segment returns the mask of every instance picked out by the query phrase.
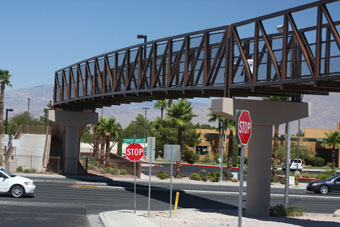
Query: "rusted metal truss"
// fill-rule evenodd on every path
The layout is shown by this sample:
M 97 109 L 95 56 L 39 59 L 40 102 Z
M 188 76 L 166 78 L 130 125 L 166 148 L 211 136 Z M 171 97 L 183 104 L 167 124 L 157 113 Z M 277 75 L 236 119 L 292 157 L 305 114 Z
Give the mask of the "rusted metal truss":
M 64 108 L 94 108 L 132 102 L 139 102 L 158 99 L 189 97 L 218 97 L 283 95 L 292 96 L 300 94 L 319 94 L 326 95 L 330 92 L 340 92 L 340 21 L 334 21 L 327 7 L 332 4 L 338 4 L 340 0 L 324 0 L 225 26 L 166 38 L 137 45 L 111 52 L 85 60 L 59 70 L 55 74 L 54 97 L 54 106 Z M 308 10 L 315 10 L 315 25 L 301 28 L 297 25 L 294 14 Z M 282 31 L 268 29 L 265 25 L 269 21 L 277 18 L 282 19 Z M 241 35 L 242 26 L 248 28 L 246 34 Z

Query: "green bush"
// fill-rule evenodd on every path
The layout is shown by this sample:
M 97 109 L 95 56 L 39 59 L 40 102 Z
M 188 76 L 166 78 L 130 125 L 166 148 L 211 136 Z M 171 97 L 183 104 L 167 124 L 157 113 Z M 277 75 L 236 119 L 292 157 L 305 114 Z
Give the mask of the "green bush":
M 320 176 L 320 180 L 324 180 L 332 176 L 333 175 L 328 175 L 324 174 Z
M 90 161 L 88 163 L 94 166 L 98 166 L 98 161 L 96 159 L 92 158 L 88 160 Z
M 206 169 L 202 169 L 199 171 L 199 175 L 202 177 L 203 176 L 207 176 L 208 175 L 208 171 Z
M 112 168 L 116 168 L 116 164 L 112 162 L 110 164 L 111 169 Z
M 156 176 L 161 179 L 165 179 L 170 178 L 169 174 L 168 173 L 160 172 L 156 175 Z
M 202 162 L 205 163 L 212 163 L 212 161 L 209 154 L 206 154 L 203 159 Z
M 193 152 L 193 151 L 186 148 L 184 148 L 182 154 L 182 159 L 190 164 L 193 164 L 199 160 L 199 155 Z
M 201 180 L 205 182 L 209 179 L 208 178 L 207 176 L 201 176 Z
M 220 172 L 218 171 L 214 171 L 216 172 L 209 172 L 208 175 L 208 179 L 212 182 L 218 182 L 220 177 Z
M 111 174 L 115 175 L 119 175 L 119 169 L 118 168 L 114 168 L 111 170 Z
M 271 182 L 276 182 L 277 181 L 276 178 L 277 177 L 271 176 Z
M 311 157 L 313 158 L 307 157 L 309 158 L 305 158 L 305 163 L 306 165 L 310 165 L 314 167 L 320 167 L 324 166 L 325 161 L 324 160 L 323 158 L 319 157 Z
M 0 155 L 0 165 L 2 165 L 2 155 Z
M 121 169 L 120 171 L 120 175 L 127 175 L 127 171 L 125 169 Z
M 110 167 L 105 167 L 104 170 L 105 173 L 110 173 L 111 171 Z
M 287 211 L 284 206 L 285 205 L 279 204 L 278 205 L 271 207 L 270 208 L 270 216 L 277 217 L 286 217 L 287 215 Z
M 22 172 L 23 170 L 22 166 L 18 166 L 16 170 L 18 172 Z
M 96 168 L 94 166 L 90 164 L 89 166 L 88 164 L 88 169 L 90 170 L 94 170 Z
M 24 173 L 29 173 L 31 171 L 28 169 L 24 169 Z
M 334 170 L 327 170 L 329 171 L 325 171 L 325 175 L 329 175 L 334 176 L 336 175 L 336 171 Z
M 286 178 L 284 176 L 282 179 L 281 177 L 280 184 L 285 184 Z
M 238 179 L 234 178 L 232 178 L 232 182 L 238 182 Z
M 30 169 L 31 174 L 32 173 L 36 173 L 36 169 L 32 168 L 34 169 Z
M 197 173 L 192 173 L 189 177 L 189 179 L 193 180 L 200 181 L 201 179 L 200 175 Z

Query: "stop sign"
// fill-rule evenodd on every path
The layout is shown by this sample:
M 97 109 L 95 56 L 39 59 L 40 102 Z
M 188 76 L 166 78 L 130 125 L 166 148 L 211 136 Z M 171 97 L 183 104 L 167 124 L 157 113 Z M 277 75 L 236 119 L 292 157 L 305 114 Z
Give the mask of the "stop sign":
M 238 120 L 238 136 L 241 144 L 243 145 L 247 145 L 251 136 L 252 127 L 252 123 L 249 111 L 243 109 Z
M 126 157 L 131 161 L 139 161 L 144 155 L 144 148 L 138 143 L 131 143 L 126 149 Z

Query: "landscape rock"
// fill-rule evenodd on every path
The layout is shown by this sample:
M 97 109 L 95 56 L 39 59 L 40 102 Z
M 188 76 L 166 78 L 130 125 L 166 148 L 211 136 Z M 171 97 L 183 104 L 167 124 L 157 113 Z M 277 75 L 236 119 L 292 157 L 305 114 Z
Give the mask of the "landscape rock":
M 334 211 L 333 216 L 336 217 L 340 217 L 340 209 L 338 209 Z

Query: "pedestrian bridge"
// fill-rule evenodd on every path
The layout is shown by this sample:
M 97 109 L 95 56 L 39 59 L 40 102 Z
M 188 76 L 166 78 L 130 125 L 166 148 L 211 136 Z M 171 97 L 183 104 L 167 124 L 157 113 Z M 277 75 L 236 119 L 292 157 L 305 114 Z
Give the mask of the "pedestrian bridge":
M 124 48 L 87 59 L 58 70 L 55 74 L 53 107 L 70 110 L 95 108 L 133 102 L 138 102 L 169 98 L 259 96 L 281 95 L 292 96 L 307 94 L 326 95 L 330 92 L 340 92 L 340 19 L 338 13 L 332 13 L 332 9 L 340 6 L 339 0 L 323 0 L 263 16 L 220 27 L 178 35 L 148 42 Z

